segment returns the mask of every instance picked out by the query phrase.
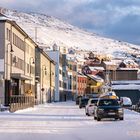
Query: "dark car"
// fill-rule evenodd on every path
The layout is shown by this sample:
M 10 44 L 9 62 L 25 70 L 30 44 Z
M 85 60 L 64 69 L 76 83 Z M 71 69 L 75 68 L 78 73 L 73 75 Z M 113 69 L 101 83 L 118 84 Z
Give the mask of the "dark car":
M 118 119 L 123 120 L 124 118 L 124 111 L 122 107 L 119 102 L 119 100 L 115 99 L 104 99 L 102 98 L 98 100 L 97 105 L 95 109 L 94 115 L 94 119 L 98 119 L 96 120 L 99 121 L 103 118 L 114 118 L 116 120 Z
M 76 105 L 79 105 L 79 102 L 82 97 L 83 96 L 77 96 L 76 99 Z
M 80 98 L 79 103 L 79 108 L 85 107 L 87 105 L 89 98 Z

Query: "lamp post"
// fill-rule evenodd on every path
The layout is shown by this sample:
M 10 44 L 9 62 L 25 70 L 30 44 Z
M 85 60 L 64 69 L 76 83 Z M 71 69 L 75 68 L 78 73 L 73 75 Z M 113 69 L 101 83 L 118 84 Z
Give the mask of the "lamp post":
M 30 76 L 31 78 L 32 70 L 32 64 L 35 64 L 34 57 L 30 57 L 29 62 L 30 66 L 30 70 L 29 74 L 30 72 Z M 30 79 L 30 88 L 32 91 L 31 81 Z
M 43 96 L 45 96 L 43 94 L 45 89 L 44 88 L 44 83 L 43 85 L 44 81 L 44 71 L 46 76 L 46 72 L 47 70 L 45 65 L 42 65 L 42 84 L 41 82 L 42 86 L 41 90 L 42 92 L 42 96 L 40 96 L 41 102 L 42 104 L 44 100 Z
M 6 57 L 7 55 L 6 60 L 7 58 L 6 63 L 7 63 L 6 66 L 6 74 L 5 78 L 6 76 L 5 83 L 5 105 L 8 106 L 9 105 L 10 97 L 10 96 L 12 92 L 11 89 L 12 91 L 11 85 L 12 87 L 11 82 L 11 75 L 12 61 L 12 55 L 11 54 L 14 52 L 13 49 L 13 47 L 11 43 L 8 43 L 7 45 L 6 54 L 7 54 Z M 10 55 L 8 50 L 8 49 L 10 47 Z M 9 70 L 8 63 L 10 67 L 10 72 Z M 9 57 L 8 58 L 9 55 L 11 56 Z M 9 75 L 9 77 L 7 76 Z M 9 74 L 8 73 L 9 71 Z

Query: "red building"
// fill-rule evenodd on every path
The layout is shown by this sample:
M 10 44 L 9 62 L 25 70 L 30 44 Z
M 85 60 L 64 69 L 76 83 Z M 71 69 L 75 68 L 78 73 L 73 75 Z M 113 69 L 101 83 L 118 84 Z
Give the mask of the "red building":
M 81 73 L 78 73 L 78 96 L 81 96 L 86 94 L 87 82 L 87 77 Z

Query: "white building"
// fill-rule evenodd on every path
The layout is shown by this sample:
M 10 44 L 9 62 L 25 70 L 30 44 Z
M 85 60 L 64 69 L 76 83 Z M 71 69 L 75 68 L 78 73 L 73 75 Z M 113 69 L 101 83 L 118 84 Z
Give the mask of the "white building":
M 57 48 L 56 43 L 53 47 L 53 50 L 47 51 L 46 52 L 51 59 L 55 61 L 56 65 L 55 66 L 55 88 L 54 101 L 60 101 L 60 91 L 62 87 L 61 88 L 62 84 L 61 86 L 62 82 L 62 64 L 60 64 L 60 56 L 61 54 L 58 47 Z

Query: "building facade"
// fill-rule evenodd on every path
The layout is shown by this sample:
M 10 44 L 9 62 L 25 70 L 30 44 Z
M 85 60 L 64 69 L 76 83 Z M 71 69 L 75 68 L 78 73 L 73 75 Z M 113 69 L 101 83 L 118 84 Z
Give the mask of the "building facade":
M 55 86 L 54 101 L 56 102 L 60 101 L 60 91 L 62 87 L 61 88 L 62 76 L 62 64 L 60 64 L 60 60 L 61 58 L 59 49 L 54 49 L 52 50 L 46 51 L 47 55 L 55 62 Z
M 86 95 L 87 83 L 87 76 L 83 75 L 85 74 L 79 73 L 78 73 L 77 77 L 78 75 L 78 82 L 77 80 L 78 88 L 77 86 L 78 90 L 78 96 L 82 96 Z
M 55 84 L 55 63 L 42 49 L 38 48 L 36 48 L 36 62 L 35 60 L 36 68 L 36 94 L 35 99 L 36 97 L 36 103 L 41 103 L 41 104 L 43 103 L 50 102 L 54 101 Z
M 37 46 L 33 40 L 25 33 L 23 29 L 16 24 L 16 22 L 9 20 L 4 17 L 0 20 L 0 59 L 2 67 L 0 72 L 3 79 L 3 84 L 1 84 L 1 88 L 0 88 L 2 92 L 1 96 L 1 100 L 2 104 L 9 105 L 10 96 L 15 95 L 22 95 L 29 94 L 33 96 L 34 96 L 35 92 L 35 67 L 34 63 L 35 57 L 35 47 Z

